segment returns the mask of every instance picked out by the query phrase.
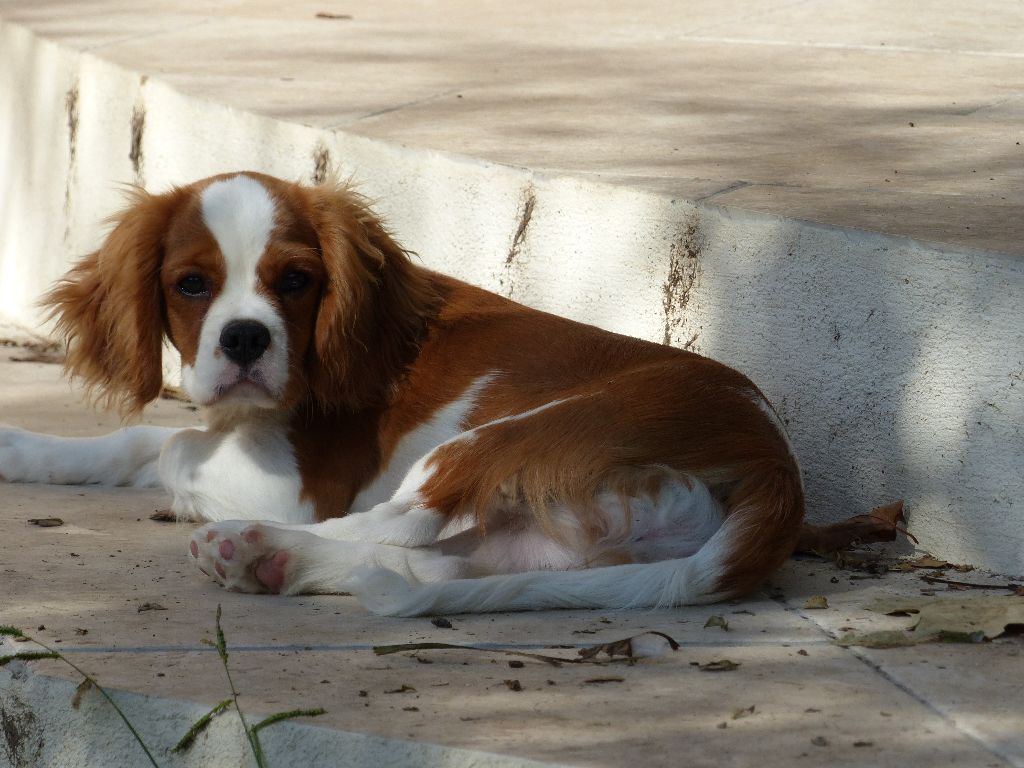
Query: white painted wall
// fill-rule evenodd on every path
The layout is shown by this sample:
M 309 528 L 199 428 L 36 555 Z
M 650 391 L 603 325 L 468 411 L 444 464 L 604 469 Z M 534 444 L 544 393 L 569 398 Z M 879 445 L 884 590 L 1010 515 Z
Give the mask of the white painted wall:
M 138 180 L 154 191 L 218 172 L 249 169 L 309 181 L 322 150 L 372 196 L 402 242 L 419 253 L 424 263 L 533 305 L 620 332 L 683 345 L 722 360 L 748 373 L 777 404 L 787 421 L 806 473 L 811 519 L 837 520 L 899 497 L 907 499 L 911 528 L 925 548 L 940 556 L 1015 574 L 1024 573 L 1024 266 L 1019 259 L 981 253 L 950 252 L 904 240 L 677 201 L 627 188 L 561 178 L 269 120 L 188 97 L 153 79 L 144 81 L 89 54 L 72 54 L 0 21 L 0 315 L 35 328 L 41 321 L 33 302 L 76 256 L 98 245 L 102 236 L 101 220 L 119 206 L 116 183 Z M 129 160 L 132 117 L 140 109 L 146 114 L 138 169 Z M 67 94 L 77 87 L 76 151 L 70 151 Z M 533 199 L 532 215 L 513 260 L 508 259 L 527 199 Z M 665 285 L 674 271 L 679 277 L 674 293 L 666 298 Z

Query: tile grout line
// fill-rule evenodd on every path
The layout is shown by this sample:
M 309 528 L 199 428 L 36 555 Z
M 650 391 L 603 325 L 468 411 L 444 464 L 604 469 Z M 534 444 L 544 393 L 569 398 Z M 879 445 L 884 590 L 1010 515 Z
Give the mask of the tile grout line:
M 171 34 L 196 28 L 211 23 L 211 18 L 205 17 L 197 21 L 183 23 L 178 26 L 154 31 L 131 34 L 124 37 L 80 48 L 80 53 L 95 53 L 127 43 Z M 55 42 L 63 42 L 55 37 L 49 39 Z M 33 34 L 37 34 L 33 28 Z
M 858 648 L 851 646 L 844 649 L 852 653 L 855 658 L 891 685 L 907 695 L 943 720 L 946 724 L 993 756 L 1012 768 L 1024 768 L 1024 764 L 1017 761 L 1010 755 L 989 743 L 987 739 L 973 730 L 963 725 L 949 713 L 942 708 L 934 704 L 926 697 L 907 684 L 896 678 Z M 837 639 L 835 633 L 821 625 L 804 611 L 789 604 L 783 596 L 772 596 L 773 600 L 782 606 L 784 610 L 797 616 L 813 626 L 830 641 Z
M 56 648 L 62 654 L 137 654 L 215 652 L 215 647 L 203 644 L 190 645 L 119 646 L 84 646 Z M 392 645 L 389 643 L 361 643 L 316 645 L 296 644 L 269 645 L 239 644 L 229 644 L 228 649 L 233 652 L 343 652 L 372 650 L 376 646 Z M 681 648 L 727 648 L 813 646 L 827 644 L 828 640 L 792 638 L 787 640 L 732 640 L 724 639 L 720 641 L 677 641 Z M 601 641 L 595 639 L 594 643 L 569 645 L 565 643 L 495 643 L 491 642 L 475 643 L 468 642 L 452 643 L 455 647 L 445 650 L 478 649 L 497 652 L 508 651 L 569 651 L 599 645 Z M 0 651 L 13 646 L 0 644 Z M 416 642 L 439 642 L 435 640 L 424 640 Z

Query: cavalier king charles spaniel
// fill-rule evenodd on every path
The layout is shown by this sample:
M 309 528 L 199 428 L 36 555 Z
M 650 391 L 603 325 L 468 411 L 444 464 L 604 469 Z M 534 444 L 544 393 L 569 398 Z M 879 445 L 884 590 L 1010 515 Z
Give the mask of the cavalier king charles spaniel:
M 308 187 L 249 172 L 214 176 L 155 196 L 138 190 L 98 251 L 83 258 L 45 298 L 67 343 L 66 367 L 103 401 L 131 416 L 161 394 L 164 338 L 180 352 L 183 389 L 206 413 L 204 430 L 134 426 L 97 438 L 59 438 L 9 428 L 0 430 L 0 475 L 8 481 L 164 487 L 178 518 L 206 523 L 193 532 L 186 557 L 224 587 L 249 593 L 354 593 L 370 610 L 395 615 L 543 609 L 655 607 L 716 601 L 749 592 L 792 552 L 803 521 L 803 489 L 799 467 L 779 418 L 760 390 L 741 373 L 695 353 L 611 333 L 530 308 L 415 264 L 358 194 L 336 183 Z

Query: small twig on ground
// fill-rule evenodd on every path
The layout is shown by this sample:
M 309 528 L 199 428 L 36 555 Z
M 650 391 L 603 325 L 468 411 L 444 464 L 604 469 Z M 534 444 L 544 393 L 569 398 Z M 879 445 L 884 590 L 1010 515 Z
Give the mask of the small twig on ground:
M 958 587 L 976 589 L 1002 589 L 1014 591 L 1021 589 L 1023 585 L 1011 582 L 1002 584 L 984 584 L 973 582 L 966 582 L 948 579 L 922 574 L 919 578 L 928 583 L 939 583 Z

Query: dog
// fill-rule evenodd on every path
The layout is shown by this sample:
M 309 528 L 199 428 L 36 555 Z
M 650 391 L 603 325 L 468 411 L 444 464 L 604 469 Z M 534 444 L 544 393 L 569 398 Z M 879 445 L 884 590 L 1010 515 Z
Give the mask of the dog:
M 205 413 L 205 430 L 131 426 L 104 437 L 71 439 L 0 429 L 0 475 L 8 481 L 166 488 L 176 517 L 204 523 L 191 536 L 187 558 L 229 590 L 274 593 L 353 593 L 373 612 L 395 615 L 571 608 L 663 607 L 718 601 L 747 593 L 791 555 L 802 524 L 804 494 L 799 466 L 778 415 L 760 390 L 744 374 L 695 353 L 622 336 L 536 310 L 417 265 L 357 192 L 338 182 L 305 187 L 255 172 L 214 176 L 158 195 L 136 191 L 99 250 L 78 262 L 44 299 L 67 343 L 66 367 L 100 402 L 132 417 L 161 394 L 164 339 L 180 352 L 183 389 Z

